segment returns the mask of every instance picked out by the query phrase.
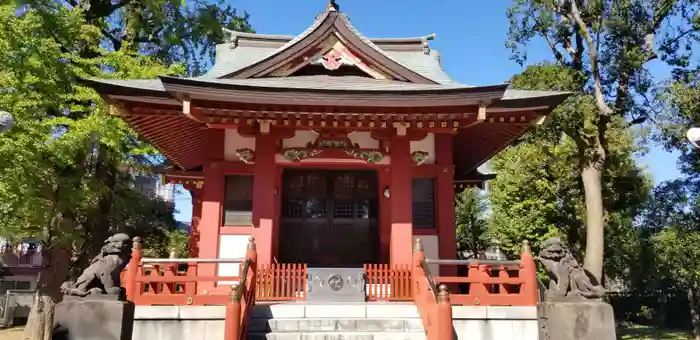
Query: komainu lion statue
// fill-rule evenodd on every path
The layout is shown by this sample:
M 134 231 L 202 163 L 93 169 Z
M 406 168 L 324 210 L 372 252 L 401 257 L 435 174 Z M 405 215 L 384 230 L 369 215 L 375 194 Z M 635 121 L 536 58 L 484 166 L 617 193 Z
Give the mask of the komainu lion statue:
M 120 274 L 122 270 L 129 262 L 131 254 L 132 242 L 128 235 L 120 233 L 112 236 L 107 239 L 99 254 L 94 258 L 91 263 L 78 278 L 75 282 L 65 282 L 61 287 L 61 292 L 66 295 L 84 297 L 90 295 L 118 295 L 122 293 L 122 289 L 120 286 Z
M 543 242 L 538 258 L 544 267 L 550 280 L 548 289 L 546 295 L 546 300 L 569 299 L 597 299 L 602 298 L 605 294 L 605 289 L 598 284 L 595 284 L 587 273 L 577 262 L 564 242 L 558 237 L 553 237 Z

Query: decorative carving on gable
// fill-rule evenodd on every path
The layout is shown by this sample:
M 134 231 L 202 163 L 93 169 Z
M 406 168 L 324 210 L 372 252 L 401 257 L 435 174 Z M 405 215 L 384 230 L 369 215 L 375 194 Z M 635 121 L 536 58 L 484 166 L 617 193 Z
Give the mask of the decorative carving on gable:
M 368 64 L 349 50 L 341 41 L 335 41 L 331 48 L 311 62 L 311 64 L 320 64 L 330 71 L 336 70 L 344 65 L 357 67 L 358 68 L 372 77 L 376 79 L 389 79 L 389 77 Z
M 380 162 L 384 159 L 385 153 L 380 149 L 369 149 L 361 148 L 358 143 L 354 143 L 348 136 L 349 131 L 341 129 L 323 129 L 313 142 L 309 142 L 305 148 L 282 148 L 279 152 L 285 159 L 294 162 L 300 162 L 309 158 L 344 159 L 362 160 L 368 163 L 375 163 Z
M 330 72 L 337 70 L 342 66 L 351 66 L 357 68 L 371 77 L 377 79 L 391 79 L 390 76 L 364 61 L 351 51 L 341 42 L 337 36 L 332 35 L 303 55 L 292 60 L 277 68 L 271 75 L 278 77 L 290 76 L 307 65 L 320 65 Z
M 331 70 L 335 70 L 345 63 L 345 59 L 341 53 L 333 49 L 332 49 L 327 52 L 320 58 L 320 62 L 326 69 Z

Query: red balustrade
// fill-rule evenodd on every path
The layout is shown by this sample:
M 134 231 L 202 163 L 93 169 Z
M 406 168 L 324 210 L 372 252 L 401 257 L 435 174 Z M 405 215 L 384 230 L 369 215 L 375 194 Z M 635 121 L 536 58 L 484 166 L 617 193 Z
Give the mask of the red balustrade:
M 422 243 L 420 239 L 417 238 L 413 253 L 412 276 L 413 297 L 418 309 L 426 334 L 428 340 L 441 340 L 452 339 L 452 307 L 450 301 L 450 296 L 445 285 L 441 285 L 438 290 L 425 261 Z
M 273 264 L 261 264 L 258 268 L 256 295 L 256 300 L 263 301 L 279 301 L 302 300 L 306 300 L 307 272 L 307 264 L 285 264 L 275 263 Z
M 451 265 L 468 267 L 467 276 L 437 276 L 433 278 L 436 285 L 445 284 L 449 286 L 460 286 L 460 291 L 451 293 L 451 301 L 453 305 L 487 305 L 510 306 L 535 306 L 538 302 L 538 291 L 535 262 L 528 243 L 524 240 L 522 253 L 519 261 L 460 260 L 426 260 L 427 264 Z
M 411 277 L 412 275 L 410 265 L 367 264 L 362 267 L 364 268 L 366 278 L 367 298 L 368 301 L 413 301 L 413 296 L 411 286 Z
M 240 259 L 142 259 L 140 239 L 135 238 L 130 262 L 122 276 L 128 299 L 138 305 L 225 305 L 229 300 L 229 291 L 232 283 L 241 281 L 243 269 L 248 258 Z M 231 263 L 239 265 L 239 276 L 206 276 L 198 274 L 198 267 L 204 263 L 216 263 L 220 264 Z M 205 290 L 197 288 L 200 283 L 215 284 L 213 289 Z M 254 248 L 254 241 L 252 237 L 248 246 Z
M 413 297 L 420 314 L 428 340 L 452 339 L 452 305 L 477 305 L 486 306 L 490 305 L 511 306 L 535 306 L 538 302 L 538 286 L 534 259 L 527 241 L 523 242 L 523 250 L 520 261 L 446 260 L 435 260 L 425 259 L 421 240 L 417 239 L 414 247 L 413 260 Z M 432 276 L 429 268 L 430 264 L 445 266 L 451 265 L 462 266 L 468 266 L 467 276 Z M 459 287 L 459 292 L 448 293 L 448 286 Z
M 251 238 L 248 247 L 245 260 L 241 272 L 241 280 L 239 284 L 235 284 L 232 288 L 230 300 L 226 304 L 225 317 L 224 340 L 238 340 L 247 338 L 249 322 L 252 316 L 252 309 L 254 305 L 256 293 L 257 271 L 257 254 L 253 238 Z

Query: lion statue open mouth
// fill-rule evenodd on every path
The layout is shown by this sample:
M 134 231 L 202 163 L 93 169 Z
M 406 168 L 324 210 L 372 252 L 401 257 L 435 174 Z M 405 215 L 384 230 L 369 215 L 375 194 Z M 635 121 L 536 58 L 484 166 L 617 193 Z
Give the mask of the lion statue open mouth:
M 538 258 L 544 267 L 550 280 L 545 300 L 574 298 L 572 299 L 598 299 L 604 297 L 605 293 L 605 289 L 598 284 L 594 283 L 586 271 L 581 267 L 573 256 L 565 243 L 558 237 L 553 237 L 542 243 Z
M 121 295 L 123 290 L 120 285 L 120 273 L 130 260 L 132 247 L 132 242 L 129 236 L 123 233 L 119 233 L 112 236 L 107 239 L 99 254 L 92 260 L 90 266 L 87 267 L 75 282 L 65 282 L 61 287 L 61 292 L 66 295 L 71 296 L 85 297 L 89 295 Z

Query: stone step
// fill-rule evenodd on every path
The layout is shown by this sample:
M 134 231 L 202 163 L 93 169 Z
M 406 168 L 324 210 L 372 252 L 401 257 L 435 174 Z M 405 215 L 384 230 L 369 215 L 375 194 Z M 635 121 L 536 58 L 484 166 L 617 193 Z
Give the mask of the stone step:
M 340 319 L 346 318 L 348 319 L 371 318 L 375 319 L 384 318 L 389 318 L 393 319 L 402 318 L 420 318 L 416 305 L 412 303 L 301 303 L 283 303 L 268 305 L 256 304 L 253 309 L 252 314 L 252 318 L 271 319 L 325 318 Z
M 257 333 L 252 333 L 247 336 L 248 340 L 425 340 L 426 336 L 421 332 L 317 332 L 307 333 L 299 332 L 293 333 L 269 333 L 265 334 Z
M 417 318 L 413 319 L 370 319 L 366 318 L 360 319 L 315 319 L 301 318 L 299 319 L 252 319 L 250 323 L 251 332 L 261 333 L 272 332 L 276 333 L 297 332 L 405 332 L 417 332 L 422 334 L 424 331 L 421 319 Z

